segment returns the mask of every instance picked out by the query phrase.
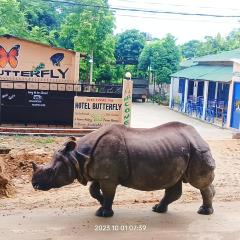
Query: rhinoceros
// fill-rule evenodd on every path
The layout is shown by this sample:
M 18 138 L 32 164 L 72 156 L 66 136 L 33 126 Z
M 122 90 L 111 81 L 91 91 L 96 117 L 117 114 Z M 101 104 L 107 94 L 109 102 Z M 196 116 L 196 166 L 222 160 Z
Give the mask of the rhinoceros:
M 212 182 L 214 179 L 215 162 L 212 156 L 208 145 L 193 127 L 179 122 L 172 122 L 149 129 L 129 128 L 119 124 L 114 124 L 110 126 L 101 128 L 77 140 L 73 137 L 66 142 L 60 149 L 55 152 L 51 162 L 44 166 L 39 166 L 33 163 L 33 171 L 32 184 L 35 189 L 42 190 L 48 190 L 52 188 L 58 188 L 71 183 L 76 179 L 85 186 L 90 180 L 90 195 L 97 200 L 102 206 L 97 210 L 96 215 L 102 217 L 108 217 L 113 216 L 112 206 L 117 186 L 121 185 L 126 187 L 144 191 L 149 191 L 165 189 L 165 194 L 158 204 L 152 207 L 152 211 L 159 213 L 165 213 L 168 209 L 168 205 L 180 198 L 182 191 L 182 183 L 189 183 L 201 192 L 203 203 L 197 213 L 207 215 L 213 213 L 212 202 L 215 192 Z

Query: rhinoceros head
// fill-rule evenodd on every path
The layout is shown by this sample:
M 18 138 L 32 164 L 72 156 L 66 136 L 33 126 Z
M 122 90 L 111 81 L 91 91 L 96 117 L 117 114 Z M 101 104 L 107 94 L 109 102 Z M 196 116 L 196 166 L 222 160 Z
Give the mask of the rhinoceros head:
M 79 179 L 78 173 L 80 172 L 79 155 L 77 160 L 74 154 L 74 150 L 76 147 L 76 143 L 74 137 L 64 144 L 62 148 L 58 150 L 54 153 L 53 158 L 51 162 L 44 166 L 40 166 L 32 162 L 33 168 L 32 184 L 35 189 L 42 190 L 46 191 L 52 188 L 58 188 L 69 184 L 73 182 L 77 178 Z M 80 158 L 84 158 L 84 156 L 80 156 Z

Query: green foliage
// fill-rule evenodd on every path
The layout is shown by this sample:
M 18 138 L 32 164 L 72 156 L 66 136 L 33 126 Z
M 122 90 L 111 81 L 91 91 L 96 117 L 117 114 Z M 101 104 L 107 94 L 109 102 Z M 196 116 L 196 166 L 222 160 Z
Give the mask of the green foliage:
M 170 75 L 178 70 L 180 59 L 180 53 L 178 48 L 176 45 L 176 40 L 172 35 L 168 34 L 166 37 L 161 40 L 158 40 L 153 42 L 145 47 L 139 59 L 139 68 L 146 71 L 150 68 L 154 73 L 156 80 L 157 84 L 168 83 L 170 82 Z
M 215 54 L 223 51 L 237 49 L 235 48 L 240 48 L 240 29 L 238 29 L 233 31 L 225 38 L 223 37 L 218 33 L 215 37 L 207 36 L 204 39 L 204 41 L 192 40 L 180 46 L 183 58 L 190 59 L 188 58 L 198 57 L 210 54 Z
M 33 27 L 32 28 L 30 32 L 29 30 L 29 35 L 28 39 L 39 42 L 52 45 L 57 45 L 57 43 L 55 41 L 55 38 L 54 31 L 50 31 L 50 33 L 46 28 L 42 27 L 35 26 Z M 53 44 L 54 42 L 55 42 L 55 44 Z
M 167 94 L 166 95 L 166 91 L 165 93 L 164 91 L 160 93 L 156 93 L 151 96 L 151 101 L 154 102 L 158 103 L 160 106 L 160 104 L 167 105 L 169 104 L 169 98 Z
M 196 57 L 198 54 L 198 49 L 200 48 L 201 42 L 197 40 L 192 40 L 188 42 L 183 44 L 181 47 L 182 56 L 184 56 L 184 58 L 188 59 Z
M 81 62 L 80 76 L 81 80 L 88 80 L 90 67 L 89 58 L 93 52 L 94 70 L 94 81 L 101 83 L 121 83 L 124 74 L 129 71 L 135 76 L 148 77 L 150 69 L 154 73 L 157 84 L 161 85 L 164 82 L 170 83 L 170 74 L 178 70 L 179 58 L 187 59 L 210 54 L 218 53 L 222 51 L 240 48 L 240 29 L 233 30 L 227 37 L 222 37 L 219 33 L 216 37 L 206 36 L 203 41 L 193 40 L 185 43 L 180 46 L 180 52 L 173 35 L 168 35 L 162 39 L 146 43 L 146 39 L 153 40 L 146 34 L 134 29 L 126 31 L 115 36 L 112 34 L 115 26 L 115 19 L 113 14 L 109 8 L 107 0 L 75 0 L 76 3 L 104 6 L 106 8 L 97 8 L 54 3 L 41 0 L 0 0 L 0 34 L 10 34 L 51 45 L 52 46 L 63 47 L 88 54 L 88 59 Z
M 35 1 L 23 0 L 18 0 L 20 9 L 24 14 L 28 23 L 29 29 L 30 29 L 35 26 L 37 26 L 40 28 L 44 28 L 48 30 L 50 30 L 58 28 L 59 24 L 59 16 L 57 15 L 61 14 L 57 11 L 57 5 L 53 3 L 40 0 Z
M 115 56 L 118 62 L 125 65 L 129 64 L 133 64 L 137 65 L 140 54 L 145 44 L 145 35 L 137 30 L 133 29 L 134 30 L 128 30 L 124 32 L 117 35 L 117 41 L 116 45 Z
M 19 3 L 15 0 L 0 0 L 0 34 L 10 34 L 15 35 L 21 37 L 26 37 L 27 35 L 27 27 L 28 25 L 23 12 L 20 11 Z
M 226 38 L 226 46 L 227 44 L 226 49 L 229 50 L 233 50 L 239 48 L 240 48 L 240 29 L 235 29 L 237 30 L 234 30 L 231 32 L 230 33 Z
M 145 46 L 141 53 L 139 57 L 139 62 L 138 67 L 140 70 L 147 71 L 148 68 L 151 64 L 153 52 L 153 45 L 155 44 L 148 44 L 150 45 L 145 45 Z
M 46 145 L 51 144 L 55 142 L 55 139 L 51 137 L 41 137 L 33 139 L 33 141 L 32 142 L 36 144 Z
M 72 44 L 74 50 L 87 53 L 89 55 L 93 54 L 94 65 L 97 69 L 95 68 L 94 76 L 98 75 L 97 71 L 99 67 L 102 68 L 101 64 L 112 64 L 115 62 L 114 55 L 115 42 L 112 36 L 113 32 L 114 24 L 114 17 L 112 13 L 109 9 L 105 8 L 93 8 L 89 9 L 87 8 L 83 8 L 76 12 L 69 14 L 61 26 L 60 39 L 69 39 L 70 43 L 66 43 L 70 46 Z M 101 0 L 87 1 L 85 0 L 84 3 L 90 3 L 96 5 L 107 6 L 106 1 Z M 87 62 L 85 65 L 86 69 L 90 66 Z

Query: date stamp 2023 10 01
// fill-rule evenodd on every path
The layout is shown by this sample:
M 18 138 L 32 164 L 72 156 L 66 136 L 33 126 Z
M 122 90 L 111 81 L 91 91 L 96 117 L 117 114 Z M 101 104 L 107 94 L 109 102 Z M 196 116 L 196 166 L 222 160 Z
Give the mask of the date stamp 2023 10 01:
M 138 224 L 134 225 L 124 224 L 117 225 L 113 224 L 113 225 L 108 224 L 106 225 L 94 225 L 94 231 L 102 232 L 113 231 L 123 231 L 121 232 L 128 231 L 146 231 L 147 229 L 147 225 L 143 224 Z

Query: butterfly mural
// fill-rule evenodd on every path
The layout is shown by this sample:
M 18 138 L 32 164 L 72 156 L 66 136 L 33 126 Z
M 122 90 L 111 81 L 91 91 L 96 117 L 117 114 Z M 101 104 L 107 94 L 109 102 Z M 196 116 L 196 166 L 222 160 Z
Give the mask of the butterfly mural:
M 9 52 L 7 52 L 0 44 L 0 68 L 4 68 L 9 62 L 9 64 L 12 68 L 16 68 L 18 64 L 18 62 L 17 58 L 19 54 L 20 45 L 15 45 L 14 48 L 13 46 Z
M 53 55 L 50 57 L 50 59 L 52 62 L 53 66 L 60 66 L 60 62 L 64 59 L 64 54 L 62 53 L 57 53 Z

